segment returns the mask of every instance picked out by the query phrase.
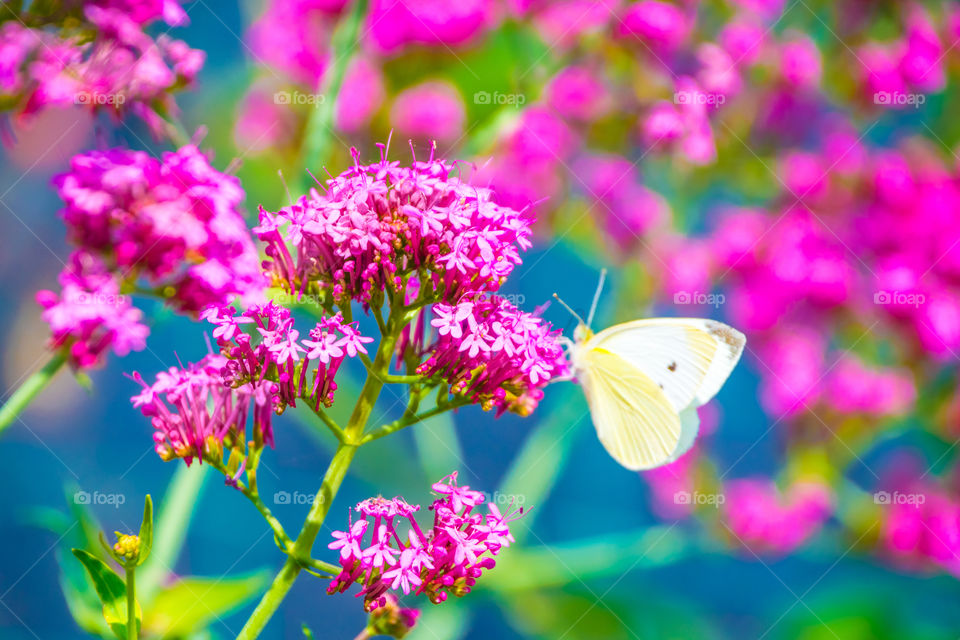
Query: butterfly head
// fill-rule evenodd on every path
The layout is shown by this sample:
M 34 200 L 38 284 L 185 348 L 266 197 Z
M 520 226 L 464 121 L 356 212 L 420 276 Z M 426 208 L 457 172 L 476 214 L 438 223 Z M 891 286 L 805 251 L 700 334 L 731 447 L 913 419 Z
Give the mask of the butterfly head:
M 589 340 L 594 334 L 591 328 L 585 323 L 581 322 L 574 331 L 574 340 L 576 344 L 581 344 Z

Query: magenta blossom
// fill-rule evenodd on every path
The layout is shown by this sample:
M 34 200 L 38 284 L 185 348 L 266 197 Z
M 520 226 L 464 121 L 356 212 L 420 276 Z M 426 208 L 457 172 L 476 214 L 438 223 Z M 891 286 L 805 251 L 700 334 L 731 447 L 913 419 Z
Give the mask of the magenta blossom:
M 395 99 L 390 114 L 391 123 L 399 134 L 417 139 L 435 139 L 442 142 L 454 142 L 462 134 L 466 115 L 463 100 L 454 86 L 442 81 L 428 81 L 404 90 Z
M 92 3 L 84 9 L 84 18 L 95 30 L 95 36 L 60 34 L 23 26 L 19 20 L 11 20 L 0 25 L 0 49 L 4 54 L 4 61 L 0 66 L 0 95 L 6 103 L 14 104 L 22 114 L 29 115 L 49 106 L 85 106 L 97 111 L 105 110 L 119 117 L 130 111 L 143 118 L 158 136 L 164 129 L 163 114 L 175 112 L 176 106 L 169 94 L 193 81 L 204 63 L 205 54 L 165 35 L 154 39 L 142 31 L 140 22 L 151 13 L 129 12 L 116 6 L 127 4 L 122 2 L 108 2 L 106 8 Z M 171 19 L 177 19 L 175 10 L 168 9 Z
M 520 311 L 502 297 L 490 296 L 464 299 L 456 305 L 434 304 L 431 325 L 437 332 L 436 342 L 427 348 L 428 356 L 417 370 L 422 376 L 440 376 L 451 385 L 451 392 L 482 404 L 485 409 L 496 408 L 498 415 L 507 410 L 528 416 L 542 399 L 542 388 L 552 380 L 569 374 L 569 367 L 557 338 L 558 332 L 536 315 Z
M 362 586 L 357 596 L 363 596 L 365 610 L 370 611 L 391 604 L 392 592 L 426 594 L 434 604 L 444 602 L 450 594 L 461 597 L 469 592 L 483 572 L 495 566 L 494 556 L 514 541 L 508 524 L 523 515 L 523 508 L 511 508 L 505 515 L 491 503 L 485 516 L 477 508 L 486 500 L 482 493 L 457 485 L 457 471 L 432 486 L 440 496 L 430 507 L 434 514 L 433 527 L 423 530 L 414 515 L 421 507 L 407 504 L 403 499 L 371 498 L 358 504 L 356 510 L 362 519 L 350 525 L 347 531 L 335 531 L 329 549 L 339 550 L 339 560 L 342 570 L 331 582 L 327 593 L 343 593 L 355 583 Z M 401 535 L 399 528 L 405 518 L 410 524 L 406 535 Z
M 496 204 L 489 190 L 466 183 L 454 174 L 455 167 L 432 157 L 406 168 L 386 159 L 386 150 L 382 148 L 383 156 L 379 163 L 357 166 L 328 181 L 324 194 L 314 189 L 295 204 L 272 214 L 260 207 L 260 225 L 253 230 L 267 246 L 268 261 L 265 266 L 275 285 L 292 292 L 319 294 L 339 304 L 351 299 L 367 304 L 401 288 L 416 274 L 425 300 L 455 300 L 467 293 L 496 290 L 521 260 L 519 251 L 530 247 L 530 215 Z
M 181 458 L 189 465 L 195 457 L 201 459 L 206 455 L 220 459 L 223 446 L 244 445 L 248 414 L 252 414 L 252 439 L 261 445 L 273 445 L 272 416 L 274 411 L 273 400 L 276 384 L 268 381 L 260 381 L 234 389 L 224 383 L 221 371 L 226 364 L 226 359 L 219 355 L 209 355 L 199 363 L 182 368 L 172 367 L 166 373 L 159 373 L 153 385 L 148 385 L 137 372 L 133 378 L 143 386 L 143 391 L 131 399 L 133 405 L 153 422 L 156 451 L 164 461 Z
M 234 307 L 209 307 L 202 316 L 217 326 L 213 334 L 226 358 L 222 374 L 228 383 L 236 387 L 257 383 L 270 377 L 278 384 L 272 386 L 271 401 L 281 410 L 287 406 L 295 407 L 297 399 L 305 399 L 316 409 L 332 404 L 337 385 L 334 378 L 345 358 L 368 353 L 364 345 L 374 340 L 360 334 L 353 323 L 345 323 L 339 313 L 329 318 L 322 318 L 303 340 L 288 310 L 272 301 L 263 305 L 252 305 L 237 317 Z M 241 325 L 249 326 L 251 333 L 241 332 Z
M 122 357 L 132 350 L 143 350 L 149 330 L 142 322 L 142 312 L 133 307 L 129 296 L 121 293 L 120 285 L 99 258 L 82 252 L 76 252 L 58 278 L 62 288 L 59 296 L 51 291 L 42 290 L 37 293 L 37 302 L 44 308 L 42 319 L 49 324 L 51 331 L 50 347 L 56 349 L 67 347 L 70 364 L 76 368 L 88 368 L 99 364 L 105 351 L 111 349 Z
M 725 495 L 724 517 L 726 525 L 736 541 L 756 553 L 767 551 L 775 553 L 788 553 L 804 543 L 820 529 L 832 512 L 833 497 L 829 488 L 817 482 L 803 482 L 792 485 L 785 494 L 781 494 L 771 481 L 759 479 L 742 479 L 731 482 L 726 486 Z
M 236 178 L 218 172 L 195 146 L 189 145 L 158 160 L 143 152 L 119 149 L 90 152 L 73 157 L 70 172 L 56 176 L 54 183 L 66 206 L 62 212 L 70 241 L 88 252 L 100 255 L 128 281 L 136 282 L 141 276 L 179 311 L 195 313 L 211 304 L 225 304 L 238 295 L 255 300 L 261 298 L 264 280 L 260 272 L 258 256 L 239 207 L 245 194 Z

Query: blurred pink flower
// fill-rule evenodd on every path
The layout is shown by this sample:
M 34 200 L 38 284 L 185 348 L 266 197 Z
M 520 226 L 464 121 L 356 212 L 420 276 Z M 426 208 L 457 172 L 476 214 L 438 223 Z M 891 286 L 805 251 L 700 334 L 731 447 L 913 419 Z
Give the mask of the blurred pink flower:
M 686 40 L 692 28 L 692 21 L 680 6 L 659 0 L 641 0 L 628 6 L 621 16 L 617 28 L 619 35 L 637 37 L 653 48 L 671 50 L 676 49 Z
M 846 414 L 859 413 L 877 416 L 902 415 L 911 409 L 916 397 L 916 391 L 911 374 L 907 369 L 887 368 L 868 368 L 854 356 L 845 356 L 831 369 L 826 384 L 825 400 L 836 411 Z
M 335 121 L 338 128 L 347 132 L 356 132 L 368 126 L 371 120 L 383 103 L 385 92 L 381 70 L 375 60 L 366 55 L 356 55 L 350 60 L 336 104 Z
M 444 81 L 427 81 L 404 90 L 396 96 L 390 114 L 391 124 L 399 135 L 416 139 L 433 139 L 444 142 L 452 142 L 462 135 L 465 118 L 465 108 L 462 97 L 454 86 Z
M 747 547 L 752 552 L 787 553 L 802 545 L 819 531 L 834 509 L 832 491 L 825 485 L 818 482 L 798 482 L 791 485 L 785 492 L 781 492 L 772 481 L 764 478 L 735 480 L 726 484 L 723 517 L 736 542 Z
M 495 4 L 492 0 L 463 0 L 451 3 L 445 0 L 420 0 L 416 2 L 389 0 L 372 0 L 366 30 L 371 43 L 382 52 L 393 53 L 410 44 L 445 47 L 456 47 L 471 41 L 493 26 L 498 16 Z
M 638 246 L 643 235 L 655 226 L 669 222 L 670 210 L 664 198 L 643 186 L 633 162 L 623 157 L 611 155 L 589 155 L 578 159 L 573 166 L 573 172 L 577 177 L 574 187 L 584 192 L 591 214 L 600 221 L 609 240 L 617 245 L 619 250 L 624 251 Z
M 555 110 L 565 117 L 575 120 L 589 122 L 603 116 L 611 106 L 611 99 L 603 81 L 597 72 L 582 66 L 568 66 L 559 72 L 546 87 L 547 101 Z
M 759 371 L 763 377 L 760 394 L 761 403 L 768 414 L 777 418 L 806 410 L 815 402 L 822 391 L 822 381 L 825 362 L 826 341 L 817 331 L 803 327 L 779 327 L 779 332 L 758 347 Z
M 805 88 L 813 88 L 819 85 L 822 68 L 821 58 L 819 50 L 812 39 L 804 35 L 795 34 L 781 45 L 780 52 L 780 71 L 783 78 L 789 85 Z

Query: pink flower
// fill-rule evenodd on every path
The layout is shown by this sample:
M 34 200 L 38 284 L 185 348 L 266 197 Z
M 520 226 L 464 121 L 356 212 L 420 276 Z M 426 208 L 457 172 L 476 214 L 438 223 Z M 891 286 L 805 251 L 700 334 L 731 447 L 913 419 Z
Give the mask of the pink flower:
M 630 5 L 623 14 L 618 29 L 619 33 L 624 36 L 636 36 L 655 48 L 675 49 L 685 41 L 692 27 L 692 22 L 679 6 L 658 0 L 642 0 Z
M 314 285 L 338 302 L 349 298 L 365 303 L 379 299 L 424 269 L 431 276 L 418 284 L 424 295 L 436 300 L 456 300 L 468 293 L 494 291 L 520 261 L 520 250 L 530 247 L 530 215 L 496 204 L 491 191 L 471 185 L 453 174 L 453 166 L 432 157 L 404 168 L 384 156 L 379 163 L 355 167 L 328 181 L 323 195 L 314 190 L 292 206 L 271 214 L 261 208 L 261 225 L 253 230 L 267 246 L 267 270 L 275 284 L 295 293 Z M 294 245 L 296 261 L 288 250 L 287 241 Z
M 54 349 L 67 347 L 70 364 L 76 368 L 90 368 L 100 363 L 106 350 L 111 349 L 120 356 L 126 355 L 130 350 L 143 350 L 149 330 L 141 321 L 142 313 L 131 304 L 130 296 L 120 294 L 120 284 L 99 258 L 81 251 L 73 254 L 59 278 L 62 289 L 59 296 L 51 291 L 39 291 L 35 299 L 44 308 L 42 319 L 49 324 L 51 332 L 50 347 Z
M 195 457 L 202 460 L 205 455 L 211 455 L 219 459 L 223 452 L 212 447 L 222 447 L 226 438 L 244 444 L 248 413 L 252 413 L 253 432 L 250 437 L 261 443 L 273 446 L 272 415 L 275 407 L 271 401 L 273 382 L 259 381 L 242 387 L 234 388 L 224 383 L 221 373 L 227 360 L 219 355 L 209 355 L 199 363 L 182 368 L 173 367 L 158 375 L 153 385 L 147 385 L 138 372 L 132 375 L 143 387 L 143 392 L 131 398 L 132 404 L 153 422 L 156 451 L 164 461 L 182 457 L 189 465 Z
M 792 485 L 782 494 L 771 481 L 764 479 L 741 479 L 729 483 L 725 488 L 725 500 L 723 516 L 736 542 L 755 552 L 787 553 L 797 548 L 818 532 L 833 511 L 833 497 L 828 487 L 818 482 L 801 482 Z
M 236 295 L 258 300 L 264 287 L 258 256 L 240 210 L 244 194 L 237 179 L 218 172 L 195 146 L 189 145 L 158 160 L 142 152 L 118 149 L 85 153 L 72 158 L 70 172 L 57 176 L 53 182 L 66 205 L 61 214 L 67 225 L 69 239 L 83 250 L 100 256 L 132 283 L 143 277 L 149 287 L 160 289 L 176 309 L 194 314 L 210 304 L 226 304 Z
M 344 359 L 366 352 L 363 344 L 372 342 L 372 338 L 361 336 L 355 325 L 345 323 L 339 313 L 329 318 L 323 317 L 309 333 L 309 339 L 300 340 L 289 310 L 272 301 L 263 305 L 251 305 L 238 317 L 234 317 L 235 309 L 231 307 L 210 307 L 203 313 L 204 318 L 219 327 L 214 334 L 221 349 L 228 359 L 224 364 L 222 375 L 235 386 L 243 387 L 265 379 L 268 373 L 275 372 L 276 384 L 272 388 L 271 400 L 279 410 L 289 406 L 295 407 L 299 398 L 317 407 L 331 405 L 337 388 L 335 377 Z M 253 335 L 238 331 L 240 323 L 253 325 L 260 338 L 257 342 Z
M 337 98 L 335 117 L 336 126 L 343 131 L 354 132 L 367 127 L 384 100 L 384 88 L 381 70 L 369 56 L 357 55 L 352 58 L 346 71 L 342 86 Z
M 417 139 L 434 139 L 444 142 L 453 142 L 464 132 L 465 108 L 462 99 L 456 88 L 448 83 L 440 81 L 429 81 L 406 89 L 396 96 L 390 114 L 391 123 L 398 133 Z
M 442 304 L 433 305 L 435 317 L 430 324 L 438 329 L 437 339 L 427 350 L 427 358 L 416 371 L 426 377 L 441 376 L 451 384 L 451 393 L 465 397 L 487 409 L 496 407 L 498 416 L 508 410 L 527 416 L 535 408 L 543 394 L 541 389 L 551 380 L 569 374 L 569 368 L 555 332 L 538 317 L 518 310 L 502 298 L 491 296 L 452 305 Z
M 781 45 L 780 57 L 780 71 L 785 81 L 792 86 L 807 88 L 814 88 L 820 83 L 821 69 L 821 62 L 819 50 L 813 40 L 805 36 L 794 36 L 793 38 Z
M 582 66 L 569 66 L 560 71 L 551 81 L 546 88 L 547 102 L 566 118 L 587 122 L 600 118 L 611 108 L 611 97 L 599 73 Z
M 895 415 L 902 414 L 910 410 L 917 396 L 912 377 L 908 370 L 886 368 L 870 369 L 854 357 L 848 356 L 833 368 L 827 381 L 826 400 L 836 410 L 842 413 L 860 413 L 878 416 Z
M 491 0 L 463 0 L 454 4 L 443 0 L 421 0 L 417 2 L 395 2 L 391 0 L 375 0 L 371 3 L 366 30 L 372 44 L 382 52 L 392 53 L 410 44 L 445 47 L 456 47 L 469 42 L 493 26 L 497 15 L 495 5 Z
M 426 594 L 434 604 L 442 602 L 451 594 L 460 597 L 468 593 L 484 571 L 494 567 L 494 557 L 513 540 L 508 524 L 523 515 L 522 507 L 504 514 L 494 505 L 489 505 L 489 514 L 483 515 L 476 509 L 485 501 L 484 494 L 457 485 L 455 472 L 432 486 L 440 496 L 431 506 L 434 516 L 433 527 L 423 530 L 413 515 L 420 507 L 412 507 L 401 499 L 370 498 L 357 506 L 362 519 L 352 524 L 348 532 L 335 531 L 329 548 L 340 551 L 341 573 L 334 578 L 328 588 L 330 594 L 346 592 L 354 583 L 362 586 L 357 596 L 363 596 L 365 609 L 369 611 L 394 606 L 397 600 L 389 591 Z M 371 517 L 375 526 L 368 546 L 363 540 Z M 407 535 L 402 537 L 398 530 L 404 518 L 409 524 Z

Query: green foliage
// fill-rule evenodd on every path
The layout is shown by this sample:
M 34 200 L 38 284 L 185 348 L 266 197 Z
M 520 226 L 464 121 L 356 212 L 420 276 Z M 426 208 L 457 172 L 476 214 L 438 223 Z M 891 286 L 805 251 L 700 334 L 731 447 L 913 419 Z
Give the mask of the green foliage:
M 268 583 L 269 577 L 264 571 L 249 575 L 232 578 L 203 578 L 191 577 L 180 580 L 159 592 L 145 614 L 143 627 L 146 633 L 165 638 L 186 638 L 193 632 L 204 627 L 228 614 L 261 592 Z
M 104 620 L 119 640 L 125 640 L 128 619 L 126 599 L 126 586 L 123 579 L 109 566 L 103 561 L 83 549 L 72 549 L 73 554 L 83 565 L 94 587 L 97 596 L 102 604 Z M 139 629 L 142 618 L 142 613 L 138 604 L 135 613 L 137 624 Z

